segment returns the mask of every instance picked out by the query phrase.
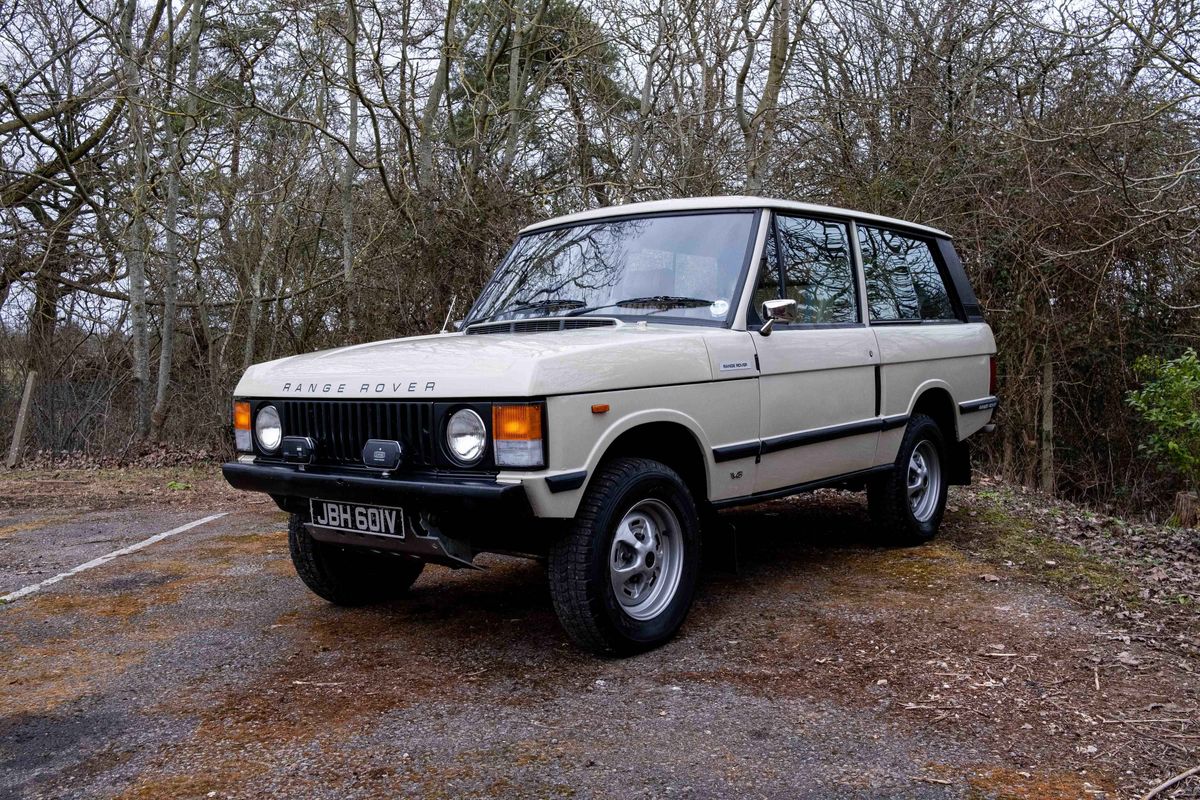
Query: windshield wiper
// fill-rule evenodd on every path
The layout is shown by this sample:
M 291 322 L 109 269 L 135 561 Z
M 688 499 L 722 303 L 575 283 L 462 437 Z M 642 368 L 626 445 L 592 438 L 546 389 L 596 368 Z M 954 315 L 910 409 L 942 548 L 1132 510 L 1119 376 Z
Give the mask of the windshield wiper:
M 610 307 L 627 308 L 651 308 L 661 311 L 680 308 L 698 308 L 712 305 L 715 301 L 706 299 L 680 296 L 659 295 L 655 296 L 635 297 L 589 307 L 576 308 L 564 316 L 576 316 Z
M 563 298 L 561 299 L 550 299 L 520 304 L 515 306 L 507 307 L 482 318 L 472 320 L 466 325 L 471 325 L 492 320 L 505 314 L 516 313 L 527 311 L 556 309 L 563 308 L 580 309 L 586 305 L 582 300 Z

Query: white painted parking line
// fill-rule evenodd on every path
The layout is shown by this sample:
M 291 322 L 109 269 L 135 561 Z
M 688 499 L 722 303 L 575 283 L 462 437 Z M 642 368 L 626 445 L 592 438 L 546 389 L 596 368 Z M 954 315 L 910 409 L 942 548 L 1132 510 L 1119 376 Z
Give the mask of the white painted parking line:
M 124 548 L 106 554 L 33 585 L 26 587 L 0 597 L 0 603 L 8 603 L 81 572 L 100 566 L 121 556 L 135 552 L 171 536 L 181 533 L 225 516 L 229 512 L 220 512 L 154 535 L 146 539 Z

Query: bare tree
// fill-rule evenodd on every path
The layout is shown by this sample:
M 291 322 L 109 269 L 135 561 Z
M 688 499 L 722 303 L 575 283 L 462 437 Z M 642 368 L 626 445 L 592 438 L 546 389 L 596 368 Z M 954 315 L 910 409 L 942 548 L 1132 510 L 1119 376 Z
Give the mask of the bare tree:
M 358 340 L 436 330 L 450 301 L 477 292 L 517 229 L 534 218 L 617 201 L 742 192 L 824 201 L 928 222 L 952 231 L 998 338 L 1003 390 L 1002 425 L 982 456 L 1011 479 L 1080 497 L 1135 504 L 1170 498 L 1170 480 L 1138 453 L 1136 425 L 1124 403 L 1137 355 L 1171 353 L 1200 339 L 1200 51 L 1193 0 L 1098 0 L 1094 3 L 957 0 L 637 0 L 464 2 L 460 0 L 347 0 L 346 4 L 252 2 L 23 0 L 0 10 L 0 427 L 8 423 L 9 385 L 36 366 L 46 410 L 32 434 L 38 446 L 123 452 L 146 436 L 220 444 L 239 370 L 256 360 Z M 197 400 L 184 409 L 169 400 L 182 393 Z

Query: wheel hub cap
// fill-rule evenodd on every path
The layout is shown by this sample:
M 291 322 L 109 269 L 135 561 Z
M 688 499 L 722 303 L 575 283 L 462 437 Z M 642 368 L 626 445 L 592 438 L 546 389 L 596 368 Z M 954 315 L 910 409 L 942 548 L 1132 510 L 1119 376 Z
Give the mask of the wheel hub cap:
M 941 489 L 941 475 L 939 457 L 936 449 L 932 443 L 927 440 L 919 442 L 914 449 L 909 461 L 907 473 L 907 489 L 910 507 L 914 516 L 918 522 L 925 522 L 932 518 L 937 507 Z
M 647 499 L 638 502 L 628 510 L 617 526 L 610 550 L 609 567 L 612 589 L 623 611 L 632 618 L 645 621 L 656 617 L 671 603 L 679 584 L 683 558 L 681 527 L 674 512 L 666 503 L 656 499 Z

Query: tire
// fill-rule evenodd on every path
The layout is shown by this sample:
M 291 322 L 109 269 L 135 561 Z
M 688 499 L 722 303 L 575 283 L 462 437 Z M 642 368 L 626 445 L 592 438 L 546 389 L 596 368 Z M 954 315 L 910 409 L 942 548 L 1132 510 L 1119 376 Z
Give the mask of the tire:
M 905 546 L 921 544 L 930 540 L 936 535 L 945 509 L 948 483 L 948 454 L 942 429 L 931 417 L 915 413 L 908 422 L 893 470 L 868 484 L 868 507 L 874 526 L 888 543 Z M 924 485 L 910 493 L 910 483 Z
M 353 607 L 386 601 L 402 595 L 418 578 L 424 567 L 424 562 L 406 557 L 358 550 L 315 540 L 305 528 L 301 515 L 292 514 L 289 521 L 288 535 L 289 547 L 294 567 L 304 584 L 314 593 L 335 605 Z
M 547 564 L 553 606 L 568 636 L 582 648 L 603 655 L 627 655 L 651 649 L 671 639 L 684 621 L 694 596 L 701 557 L 700 529 L 695 501 L 679 475 L 664 464 L 647 459 L 622 457 L 606 463 L 595 473 L 569 529 L 552 543 Z

